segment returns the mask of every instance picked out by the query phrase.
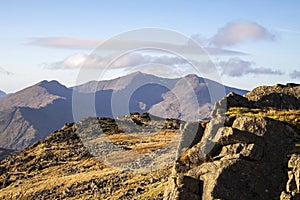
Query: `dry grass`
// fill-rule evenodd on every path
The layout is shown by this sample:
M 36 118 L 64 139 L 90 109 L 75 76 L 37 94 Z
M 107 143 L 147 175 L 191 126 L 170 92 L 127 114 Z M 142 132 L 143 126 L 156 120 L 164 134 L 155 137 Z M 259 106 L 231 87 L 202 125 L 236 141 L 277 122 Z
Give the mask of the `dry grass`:
M 170 165 L 166 165 L 163 161 L 170 160 L 171 153 L 161 154 L 159 158 L 153 161 L 159 168 L 149 167 L 148 171 L 123 171 L 116 168 L 105 165 L 94 158 L 88 158 L 70 157 L 68 161 L 53 161 L 54 165 L 48 165 L 52 163 L 49 159 L 46 163 L 47 167 L 40 170 L 30 171 L 10 171 L 10 181 L 14 181 L 10 185 L 0 190 L 0 199 L 28 199 L 39 198 L 43 192 L 47 192 L 48 198 L 56 199 L 56 195 L 64 194 L 68 190 L 78 183 L 83 185 L 76 187 L 74 191 L 78 190 L 78 194 L 74 196 L 68 197 L 68 199 L 126 199 L 138 188 L 142 188 L 143 192 L 136 195 L 133 199 L 157 199 L 162 197 L 171 170 Z M 107 135 L 106 139 L 120 147 L 127 147 L 128 150 L 109 155 L 115 164 L 128 162 L 136 160 L 140 156 L 168 146 L 176 146 L 176 141 L 180 135 L 178 130 L 161 130 L 154 133 L 141 132 L 132 134 L 126 133 Z M 49 154 L 53 155 L 58 158 L 63 157 L 71 152 L 73 147 L 69 147 L 66 143 L 53 143 L 49 145 L 42 143 L 33 148 L 28 150 L 26 156 L 34 158 L 25 162 L 29 165 L 34 166 L 36 161 L 40 158 L 44 158 Z M 91 183 L 93 179 L 101 180 L 108 179 L 110 183 L 119 185 L 119 188 L 111 185 L 101 188 L 97 191 L 91 192 L 81 188 Z M 104 138 L 96 138 L 89 142 L 96 143 Z M 111 193 L 106 191 L 114 188 Z
M 241 107 L 232 107 L 234 108 L 229 108 L 229 109 L 226 114 L 230 116 L 258 116 L 265 117 L 277 120 L 288 124 L 300 135 L 300 110 L 277 110 L 272 108 L 258 109 L 253 109 Z M 296 143 L 294 147 L 299 147 L 300 143 Z

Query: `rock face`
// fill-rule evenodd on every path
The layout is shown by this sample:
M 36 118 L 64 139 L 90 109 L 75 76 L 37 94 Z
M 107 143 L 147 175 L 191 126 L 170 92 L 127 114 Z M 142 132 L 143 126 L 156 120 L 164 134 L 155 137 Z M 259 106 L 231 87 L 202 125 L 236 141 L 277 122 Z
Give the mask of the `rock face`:
M 235 200 L 246 199 L 300 199 L 299 181 L 300 152 L 299 146 L 300 135 L 297 129 L 293 129 L 289 124 L 268 118 L 257 116 L 227 116 L 226 111 L 232 107 L 261 108 L 270 107 L 273 109 L 299 109 L 299 86 L 294 84 L 289 84 L 284 86 L 280 85 L 265 88 L 260 87 L 250 92 L 243 97 L 232 93 L 216 104 L 213 114 L 213 118 L 206 127 L 201 140 L 191 148 L 184 155 L 184 159 L 178 159 L 173 168 L 169 183 L 164 195 L 164 200 L 183 199 L 231 199 Z
M 297 155 L 296 153 L 291 155 L 288 164 L 288 181 L 287 181 L 285 190 L 282 192 L 281 197 L 282 200 L 288 199 L 300 199 L 300 156 L 299 152 Z
M 295 84 L 289 83 L 285 85 L 276 84 L 278 85 L 270 86 L 261 86 L 256 88 L 244 96 L 250 101 L 254 102 L 254 106 L 259 107 L 271 107 L 279 109 L 300 109 L 300 84 Z
M 190 167 L 178 161 L 173 170 L 174 181 L 173 185 L 165 195 L 165 199 L 184 199 L 180 196 L 198 196 L 198 199 L 226 199 L 275 199 L 279 197 L 287 180 L 288 169 L 287 165 L 290 148 L 294 146 L 294 137 L 296 134 L 291 128 L 286 125 L 270 119 L 251 117 L 238 117 L 234 121 L 231 127 L 220 127 L 212 141 L 206 141 L 210 139 L 204 138 L 196 145 L 191 149 L 188 156 L 191 163 L 189 163 Z M 203 152 L 208 148 L 212 149 L 207 155 Z M 198 181 L 197 185 L 192 185 L 192 188 L 186 186 Z M 213 147 L 208 147 L 210 142 L 214 142 Z M 187 175 L 191 181 L 185 181 Z

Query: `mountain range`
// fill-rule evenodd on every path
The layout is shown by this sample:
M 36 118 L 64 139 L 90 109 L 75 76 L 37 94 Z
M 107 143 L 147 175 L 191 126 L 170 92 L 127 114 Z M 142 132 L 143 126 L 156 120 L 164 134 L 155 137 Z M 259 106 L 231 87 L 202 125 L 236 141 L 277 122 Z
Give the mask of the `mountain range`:
M 149 112 L 154 115 L 166 118 L 176 118 L 188 121 L 195 121 L 202 119 L 209 118 L 212 107 L 214 103 L 230 92 L 234 92 L 243 96 L 247 91 L 225 86 L 212 80 L 202 78 L 195 75 L 188 75 L 181 78 L 171 79 L 163 78 L 152 75 L 136 72 L 136 73 L 110 80 L 100 81 L 93 81 L 80 85 L 74 87 L 68 88 L 56 81 L 43 81 L 20 91 L 0 99 L 0 147 L 11 149 L 22 149 L 30 145 L 36 141 L 44 138 L 52 132 L 58 129 L 67 122 L 78 121 L 87 117 L 112 117 L 116 118 L 132 112 Z M 224 89 L 217 97 L 211 98 L 211 93 Z

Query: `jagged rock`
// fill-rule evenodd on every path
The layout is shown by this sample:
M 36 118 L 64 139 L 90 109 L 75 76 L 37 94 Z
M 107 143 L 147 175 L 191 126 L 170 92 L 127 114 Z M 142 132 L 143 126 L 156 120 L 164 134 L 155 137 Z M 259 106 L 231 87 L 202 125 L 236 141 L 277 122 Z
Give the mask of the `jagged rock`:
M 265 109 L 263 108 L 286 109 L 300 109 L 300 85 L 296 84 L 289 84 L 285 85 L 265 86 L 258 87 L 243 96 L 236 94 L 232 92 L 215 104 L 214 108 L 211 115 L 212 118 L 225 117 L 227 112 L 229 108 L 235 107 L 254 108 L 260 108 Z
M 214 110 L 213 111 L 211 115 L 214 118 L 220 117 L 224 117 L 226 116 L 225 114 L 229 107 L 252 107 L 252 102 L 251 102 L 246 98 L 240 95 L 239 95 L 232 92 L 215 104 Z
M 288 162 L 288 179 L 286 183 L 286 186 L 285 191 L 283 191 L 280 198 L 281 200 L 285 200 L 300 199 L 300 154 L 292 154 Z
M 214 147 L 216 143 L 214 139 L 219 129 L 220 128 L 224 126 L 225 118 L 219 117 L 221 118 L 216 118 L 211 120 L 207 125 L 201 140 L 200 142 L 191 148 L 188 152 L 188 157 L 192 164 L 195 165 L 200 164 L 204 160 L 206 159 L 206 155 L 208 155 Z
M 223 127 L 217 123 L 212 123 L 208 126 L 200 143 L 196 144 L 189 152 L 189 157 L 192 163 L 188 168 L 181 167 L 182 170 L 173 171 L 173 177 L 183 177 L 187 176 L 193 180 L 195 179 L 203 181 L 203 191 L 198 193 L 201 198 L 206 200 L 213 199 L 277 199 L 281 196 L 293 196 L 286 191 L 286 195 L 281 192 L 286 189 L 283 183 L 290 183 L 289 190 L 295 191 L 297 183 L 294 173 L 291 177 L 293 183 L 287 180 L 287 157 L 289 152 L 289 148 L 294 145 L 293 139 L 295 132 L 284 124 L 274 120 L 260 117 L 237 117 L 234 121 L 231 127 Z M 184 183 L 186 185 L 171 184 L 165 194 L 165 199 L 170 199 L 167 194 L 173 194 L 173 199 L 181 199 L 180 197 L 190 195 L 190 191 L 197 186 L 183 190 L 194 181 L 189 181 Z M 210 149 L 208 153 L 206 146 L 215 144 Z M 298 166 L 293 159 L 289 163 L 294 163 Z M 202 156 L 201 162 L 198 160 Z M 177 182 L 181 179 L 176 178 Z
M 179 129 L 181 125 L 181 121 L 177 119 L 166 119 L 165 122 L 164 127 L 162 128 L 167 129 Z
M 276 84 L 278 85 L 270 86 L 260 86 L 254 89 L 246 94 L 245 95 L 246 98 L 252 101 L 257 101 L 263 97 L 267 96 L 273 93 L 289 95 L 295 97 L 299 99 L 300 95 L 300 85 L 298 84 L 293 84 L 289 83 L 285 85 Z
M 279 109 L 300 109 L 300 85 L 298 84 L 294 84 L 288 83 L 290 84 L 282 85 L 266 86 L 262 86 L 258 87 L 246 94 L 245 95 L 246 98 L 250 101 L 252 101 L 255 107 L 263 108 L 264 107 L 271 107 Z
M 202 137 L 204 132 L 204 128 L 202 126 L 200 122 L 189 122 L 182 124 L 182 126 L 180 128 L 182 132 L 182 135 L 180 145 L 178 150 L 181 155 L 182 153 L 185 149 L 193 147 L 196 144 L 200 141 Z

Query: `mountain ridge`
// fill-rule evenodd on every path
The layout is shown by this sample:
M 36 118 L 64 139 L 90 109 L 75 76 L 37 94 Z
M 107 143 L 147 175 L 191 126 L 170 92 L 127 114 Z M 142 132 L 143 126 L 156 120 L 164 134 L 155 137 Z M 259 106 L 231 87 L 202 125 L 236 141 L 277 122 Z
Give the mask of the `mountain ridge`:
M 0 139 L 0 147 L 15 149 L 23 149 L 37 140 L 43 139 L 52 132 L 60 128 L 64 123 L 74 121 L 74 115 L 76 121 L 84 118 L 93 116 L 104 117 L 117 117 L 125 115 L 131 112 L 146 112 L 150 111 L 151 114 L 166 118 L 180 118 L 183 120 L 196 120 L 208 117 L 212 108 L 214 102 L 210 102 L 209 91 L 206 84 L 211 84 L 213 89 L 218 87 L 224 88 L 221 84 L 193 75 L 189 75 L 179 79 L 167 79 L 139 72 L 108 81 L 92 82 L 93 86 L 89 83 L 77 87 L 68 88 L 57 81 L 42 81 L 25 89 L 0 99 L 0 113 L 2 120 L 0 124 Z M 193 102 L 193 109 L 187 109 L 181 113 L 178 109 L 172 110 L 173 99 L 180 99 L 177 102 L 181 103 L 184 108 Z M 224 95 L 234 89 L 225 86 L 225 90 Z M 161 112 L 161 103 L 165 110 L 171 110 L 165 113 Z M 164 97 L 175 94 L 175 98 L 168 99 Z M 235 89 L 242 93 L 247 91 Z M 189 91 L 190 97 L 184 92 Z M 176 88 L 179 84 L 183 85 L 177 89 Z M 96 103 L 94 108 L 91 101 Z M 195 113 L 195 110 L 202 114 Z M 188 82 L 189 78 L 193 81 Z M 86 88 L 87 92 L 83 92 Z M 222 98 L 220 95 L 218 100 Z M 152 109 L 156 106 L 156 110 Z M 198 95 L 193 96 L 194 93 Z
M 47 105 L 52 103 L 54 100 L 67 98 L 66 95 L 68 93 L 64 94 L 63 90 L 67 91 L 68 89 L 57 81 L 42 81 L 32 86 L 26 88 L 22 90 L 0 99 L 0 109 L 6 109 L 14 107 L 20 107 L 41 108 L 47 106 Z M 71 92 L 69 92 L 70 97 Z

